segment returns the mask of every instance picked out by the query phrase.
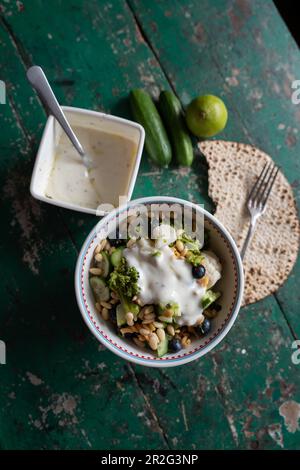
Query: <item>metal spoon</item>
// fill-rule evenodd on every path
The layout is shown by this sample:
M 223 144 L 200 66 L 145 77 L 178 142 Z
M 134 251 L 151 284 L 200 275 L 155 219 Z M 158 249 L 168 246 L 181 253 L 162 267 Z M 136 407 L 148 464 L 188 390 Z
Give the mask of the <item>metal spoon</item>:
M 67 120 L 65 115 L 57 100 L 49 83 L 41 67 L 37 66 L 31 66 L 27 71 L 27 77 L 29 81 L 33 87 L 37 92 L 40 98 L 49 111 L 55 118 L 59 123 L 69 138 L 71 142 L 79 154 L 82 158 L 84 164 L 87 169 L 92 169 L 92 162 L 89 156 L 87 155 Z

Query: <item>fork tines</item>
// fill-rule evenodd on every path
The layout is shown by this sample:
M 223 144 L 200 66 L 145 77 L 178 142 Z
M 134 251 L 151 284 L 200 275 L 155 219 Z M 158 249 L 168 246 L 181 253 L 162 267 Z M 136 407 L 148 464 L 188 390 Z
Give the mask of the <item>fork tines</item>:
M 260 174 L 249 195 L 248 199 L 248 203 L 258 205 L 260 205 L 263 210 L 266 204 L 278 173 L 280 167 L 277 166 L 272 162 L 265 164 Z

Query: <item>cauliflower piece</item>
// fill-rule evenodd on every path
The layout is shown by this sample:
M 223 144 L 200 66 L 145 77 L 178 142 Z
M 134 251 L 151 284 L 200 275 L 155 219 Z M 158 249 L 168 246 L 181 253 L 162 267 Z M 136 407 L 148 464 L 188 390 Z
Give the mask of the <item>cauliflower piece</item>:
M 203 259 L 202 263 L 206 270 L 206 274 L 209 280 L 208 282 L 207 289 L 209 289 L 217 283 L 217 282 L 221 277 L 221 273 L 222 267 L 220 262 L 218 258 L 213 252 L 209 251 L 202 251 L 201 254 L 204 255 L 204 259 Z

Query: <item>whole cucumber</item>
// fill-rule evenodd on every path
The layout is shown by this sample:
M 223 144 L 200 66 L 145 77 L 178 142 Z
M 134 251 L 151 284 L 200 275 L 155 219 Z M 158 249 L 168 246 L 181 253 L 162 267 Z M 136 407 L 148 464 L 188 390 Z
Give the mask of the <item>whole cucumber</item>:
M 177 162 L 183 166 L 191 166 L 194 158 L 193 146 L 185 124 L 181 103 L 173 92 L 169 91 L 161 91 L 159 99 L 159 109 L 167 129 Z
M 146 136 L 145 137 L 145 147 L 149 156 L 155 164 L 165 167 L 169 165 L 172 157 L 172 152 L 170 143 L 162 121 L 157 109 L 150 95 L 145 91 L 141 89 L 133 89 L 130 94 L 130 102 L 133 115 L 136 120 L 144 127 Z

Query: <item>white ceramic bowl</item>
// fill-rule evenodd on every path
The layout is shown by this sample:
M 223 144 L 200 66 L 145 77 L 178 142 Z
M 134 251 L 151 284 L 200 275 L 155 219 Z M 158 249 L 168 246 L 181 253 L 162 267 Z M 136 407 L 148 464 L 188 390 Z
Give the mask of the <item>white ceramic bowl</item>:
M 148 197 L 132 201 L 128 204 L 127 209 L 142 204 L 157 204 L 162 203 L 173 204 L 177 203 L 192 208 L 204 214 L 204 223 L 209 232 L 211 249 L 220 258 L 222 265 L 222 277 L 216 287 L 223 293 L 219 302 L 222 308 L 212 323 L 212 330 L 208 336 L 193 341 L 189 347 L 176 353 L 171 353 L 159 359 L 149 351 L 140 349 L 131 341 L 125 338 L 123 339 L 118 336 L 110 323 L 103 320 L 95 308 L 93 295 L 89 285 L 89 269 L 95 247 L 98 241 L 97 233 L 110 226 L 126 211 L 126 207 L 121 207 L 104 217 L 90 233 L 84 243 L 78 258 L 75 275 L 75 289 L 78 304 L 84 320 L 91 331 L 99 341 L 116 354 L 125 359 L 144 366 L 161 367 L 168 367 L 181 365 L 199 358 L 207 353 L 219 343 L 227 334 L 231 328 L 238 314 L 242 298 L 244 281 L 242 262 L 236 245 L 229 233 L 216 218 L 200 206 L 180 199 L 168 197 Z
M 107 114 L 80 108 L 61 106 L 71 126 L 92 126 L 97 129 L 118 134 L 134 141 L 137 147 L 135 158 L 135 162 L 133 166 L 129 181 L 128 192 L 124 195 L 129 202 L 134 188 L 141 159 L 144 144 L 145 132 L 142 126 L 135 122 Z M 96 211 L 98 210 L 66 202 L 65 201 L 47 197 L 46 190 L 49 178 L 53 165 L 55 154 L 55 149 L 63 131 L 59 124 L 53 116 L 49 116 L 42 137 L 36 158 L 31 180 L 30 191 L 33 197 L 47 203 L 66 208 L 82 212 L 100 215 L 104 215 L 106 212 Z

